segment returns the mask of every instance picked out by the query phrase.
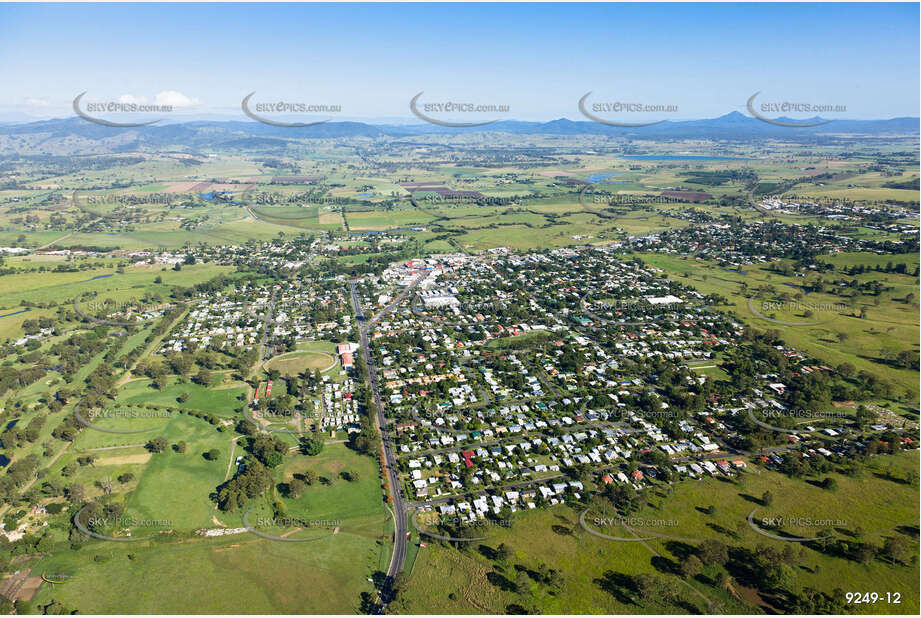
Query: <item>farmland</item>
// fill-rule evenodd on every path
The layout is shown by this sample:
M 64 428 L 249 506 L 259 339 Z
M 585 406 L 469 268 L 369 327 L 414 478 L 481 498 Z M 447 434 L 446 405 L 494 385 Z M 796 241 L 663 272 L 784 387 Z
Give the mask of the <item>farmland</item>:
M 145 151 L 18 159 L 16 182 L 0 190 L 0 343 L 3 347 L 0 482 L 8 583 L 18 613 L 199 613 L 596 614 L 916 613 L 918 608 L 918 207 L 916 137 L 722 140 L 596 134 L 475 132 L 340 138 L 250 136 L 243 130 L 224 143 L 210 138 Z M 881 581 L 900 596 L 900 607 L 848 605 L 843 593 L 870 590 Z

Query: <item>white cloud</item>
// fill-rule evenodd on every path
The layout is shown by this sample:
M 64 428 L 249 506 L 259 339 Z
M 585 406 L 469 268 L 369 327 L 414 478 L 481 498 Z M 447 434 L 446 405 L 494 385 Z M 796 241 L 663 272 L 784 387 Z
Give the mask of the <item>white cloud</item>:
M 158 105 L 168 105 L 176 108 L 187 107 L 191 107 L 199 104 L 200 100 L 190 98 L 183 94 L 177 91 L 163 91 L 158 93 L 155 98 L 155 103 Z
M 38 98 L 34 98 L 30 97 L 25 99 L 25 104 L 29 106 L 40 107 L 47 107 L 51 104 L 47 100 Z
M 146 97 L 142 96 L 137 96 L 130 94 L 123 94 L 119 96 L 119 103 L 128 104 L 143 104 L 147 102 Z

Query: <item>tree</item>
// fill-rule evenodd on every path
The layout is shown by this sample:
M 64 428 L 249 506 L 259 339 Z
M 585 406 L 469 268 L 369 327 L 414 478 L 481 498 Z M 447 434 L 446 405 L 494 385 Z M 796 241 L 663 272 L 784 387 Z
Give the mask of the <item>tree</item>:
M 697 575 L 703 570 L 704 566 L 701 560 L 696 555 L 692 554 L 681 564 L 681 572 L 683 577 L 689 579 Z
M 633 586 L 641 600 L 644 604 L 654 602 L 662 604 L 669 604 L 678 598 L 677 583 L 671 579 L 663 579 L 655 575 L 645 573 L 634 576 L 633 581 Z
M 824 489 L 833 490 L 837 489 L 837 483 L 835 479 L 831 477 L 826 477 L 821 484 Z
M 911 554 L 911 546 L 902 536 L 894 536 L 888 537 L 884 543 L 881 554 L 893 563 L 897 563 L 906 564 Z
M 876 558 L 877 552 L 877 548 L 868 543 L 862 543 L 858 548 L 856 552 L 857 561 L 861 564 L 870 564 Z
M 324 444 L 323 438 L 302 438 L 300 441 L 300 449 L 303 455 L 313 456 L 317 455 L 322 451 Z
M 556 569 L 550 569 L 547 578 L 547 583 L 553 588 L 557 590 L 562 590 L 564 586 L 564 579 L 560 571 Z
M 204 451 L 203 456 L 206 460 L 213 461 L 218 459 L 220 455 L 219 449 L 212 449 L 205 452 Z
M 876 421 L 877 417 L 877 414 L 862 404 L 857 407 L 855 420 L 856 419 L 857 426 L 862 428 Z
M 158 437 L 151 440 L 146 443 L 145 448 L 149 451 L 153 453 L 162 453 L 168 446 L 168 440 L 164 437 Z
M 512 555 L 512 551 L 505 543 L 501 543 L 498 547 L 496 551 L 496 556 L 499 561 L 504 564 L 508 562 Z
M 853 364 L 848 362 L 845 362 L 838 365 L 836 369 L 838 373 L 847 378 L 854 376 L 856 372 L 856 368 Z
M 523 569 L 518 572 L 515 582 L 515 586 L 516 592 L 523 595 L 529 593 L 531 581 L 526 570 Z
M 391 585 L 391 591 L 394 599 L 398 599 L 406 589 L 408 585 L 408 577 L 405 571 L 400 571 L 393 579 Z
M 135 476 L 132 472 L 127 472 L 118 476 L 117 479 L 120 483 L 125 484 L 129 483 L 134 480 Z
M 247 419 L 240 419 L 235 426 L 235 430 L 239 433 L 245 435 L 255 435 L 258 431 L 257 426 L 251 421 Z
M 211 372 L 204 368 L 201 368 L 194 378 L 194 381 L 202 386 L 208 387 L 212 385 L 213 379 Z
M 763 493 L 761 498 L 761 502 L 763 506 L 771 506 L 774 500 L 773 494 L 768 490 Z
M 181 454 L 187 452 L 187 445 L 185 441 L 180 441 L 173 445 L 174 451 Z
M 300 496 L 306 488 L 306 483 L 302 480 L 297 478 L 293 478 L 288 484 L 288 493 L 291 497 L 296 498 Z
M 65 493 L 72 504 L 78 504 L 83 502 L 86 498 L 86 494 L 84 486 L 80 484 L 72 484 L 67 488 Z
M 269 470 L 257 460 L 250 460 L 242 473 L 220 485 L 212 496 L 222 511 L 232 511 L 245 505 L 248 500 L 256 498 L 264 494 L 266 490 L 272 485 L 272 476 Z
M 270 468 L 274 468 L 281 464 L 283 460 L 283 455 L 277 451 L 273 451 L 266 454 L 264 458 L 263 462 L 266 466 Z
M 719 540 L 711 539 L 702 542 L 698 547 L 696 552 L 702 563 L 708 566 L 721 566 L 725 565 L 729 558 L 728 547 Z

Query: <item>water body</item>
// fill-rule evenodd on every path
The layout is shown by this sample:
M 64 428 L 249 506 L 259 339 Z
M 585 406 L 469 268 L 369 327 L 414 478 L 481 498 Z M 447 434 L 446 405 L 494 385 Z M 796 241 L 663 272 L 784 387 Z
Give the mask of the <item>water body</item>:
M 232 200 L 228 200 L 225 196 L 230 195 L 230 192 L 207 192 L 205 193 L 200 193 L 199 195 L 202 199 L 206 201 L 210 201 L 219 200 L 226 203 L 239 205 L 241 202 Z
M 788 286 L 798 290 L 802 291 L 806 294 L 809 294 L 811 291 L 800 285 L 794 284 L 795 283 L 784 282 L 782 285 Z
M 30 308 L 26 308 L 15 312 L 2 315 L 0 315 L 0 318 L 13 316 L 27 312 L 31 310 Z
M 87 282 L 105 278 L 108 278 L 113 276 L 113 274 L 107 274 L 103 275 L 99 275 L 86 280 L 80 282 Z
M 9 464 L 11 460 L 4 454 L 0 453 L 0 467 L 4 467 L 8 465 Z
M 724 157 L 704 155 L 622 155 L 621 158 L 636 160 L 641 160 L 688 161 L 749 161 L 756 160 L 752 158 L 732 157 Z
M 622 181 L 607 181 L 607 179 L 613 176 L 620 174 L 620 172 L 613 172 L 609 173 L 601 173 L 593 174 L 583 180 L 590 183 L 594 184 L 598 184 L 606 181 L 609 182 L 624 182 Z
M 370 197 L 374 195 L 374 193 L 372 192 L 367 192 L 363 193 L 359 193 L 356 195 L 363 197 Z

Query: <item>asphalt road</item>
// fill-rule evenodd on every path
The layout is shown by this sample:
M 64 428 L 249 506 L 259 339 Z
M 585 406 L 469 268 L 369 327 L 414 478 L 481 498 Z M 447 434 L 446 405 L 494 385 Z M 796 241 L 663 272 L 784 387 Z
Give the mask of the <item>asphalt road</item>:
M 272 296 L 266 311 L 264 323 L 264 329 L 260 340 L 259 351 L 259 361 L 260 363 L 265 360 L 265 348 L 269 334 L 269 329 L 272 328 L 272 320 L 277 292 L 277 287 L 275 287 L 272 292 Z
M 368 373 L 369 383 L 377 413 L 377 419 L 383 446 L 386 471 L 390 484 L 395 522 L 394 537 L 394 548 L 387 574 L 387 582 L 382 593 L 382 599 L 385 603 L 390 601 L 390 585 L 393 579 L 402 569 L 405 562 L 408 531 L 407 506 L 404 501 L 399 473 L 390 438 L 387 429 L 387 420 L 384 416 L 376 367 L 369 352 L 368 330 L 384 315 L 397 306 L 425 277 L 425 273 L 419 277 L 389 304 L 366 322 L 355 282 L 349 282 L 351 300 L 360 335 L 360 352 Z

